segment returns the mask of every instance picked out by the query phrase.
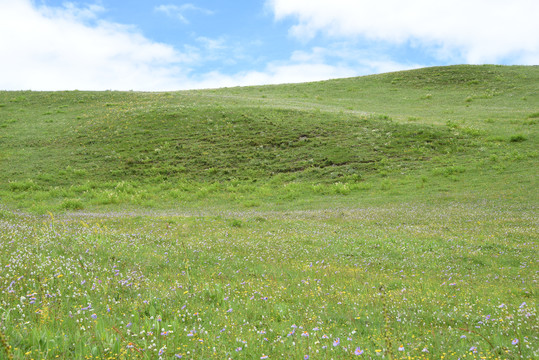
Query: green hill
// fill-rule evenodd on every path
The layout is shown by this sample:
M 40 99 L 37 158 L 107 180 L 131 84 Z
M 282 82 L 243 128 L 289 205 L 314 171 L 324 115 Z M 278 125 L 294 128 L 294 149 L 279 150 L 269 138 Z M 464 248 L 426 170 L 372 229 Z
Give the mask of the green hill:
M 0 200 L 11 206 L 39 210 L 54 208 L 85 208 L 109 204 L 174 206 L 179 203 L 195 204 L 200 201 L 255 206 L 266 204 L 316 202 L 322 196 L 335 195 L 342 201 L 357 196 L 370 199 L 385 195 L 422 197 L 454 192 L 473 195 L 480 191 L 500 191 L 509 196 L 531 196 L 537 162 L 537 123 L 539 119 L 539 67 L 506 66 L 451 66 L 303 84 L 230 88 L 214 90 L 155 93 L 125 92 L 0 92 Z
M 27 359 L 283 359 L 348 359 L 361 353 L 364 359 L 533 359 L 538 354 L 537 287 L 538 261 L 537 201 L 539 94 L 539 67 L 451 66 L 313 83 L 162 93 L 110 92 L 0 92 L 0 285 L 0 358 Z

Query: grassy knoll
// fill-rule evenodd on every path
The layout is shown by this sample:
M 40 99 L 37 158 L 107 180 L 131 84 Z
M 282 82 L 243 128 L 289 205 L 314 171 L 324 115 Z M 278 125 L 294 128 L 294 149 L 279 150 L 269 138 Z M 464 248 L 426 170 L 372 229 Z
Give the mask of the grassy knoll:
M 366 358 L 417 359 L 532 359 L 539 356 L 537 309 L 537 123 L 539 119 L 539 67 L 454 66 L 314 83 L 165 93 L 109 92 L 0 92 L 0 329 L 4 344 L 0 346 L 0 358 L 31 359 L 176 359 L 281 359 L 345 359 L 355 355 Z
M 535 67 L 474 67 L 464 66 L 421 70 L 317 83 L 170 93 L 91 92 L 0 92 L 0 199 L 7 205 L 40 213 L 52 210 L 87 209 L 119 206 L 154 207 L 199 206 L 210 202 L 215 206 L 273 207 L 281 205 L 285 208 L 326 201 L 328 195 L 345 195 L 349 198 L 384 198 L 388 195 L 421 198 L 453 193 L 474 193 L 485 188 L 511 197 L 530 196 L 535 174 L 531 169 L 537 160 L 537 138 L 539 70 Z M 508 178 L 517 186 L 506 187 Z

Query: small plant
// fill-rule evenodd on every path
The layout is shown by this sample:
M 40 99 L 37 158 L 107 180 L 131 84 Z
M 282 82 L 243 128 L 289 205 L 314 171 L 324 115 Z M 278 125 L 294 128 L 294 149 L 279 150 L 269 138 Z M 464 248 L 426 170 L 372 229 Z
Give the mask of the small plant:
M 523 135 L 521 134 L 515 134 L 510 137 L 509 141 L 514 143 L 517 142 L 522 142 L 528 139 Z
M 232 219 L 230 223 L 230 224 L 232 227 L 241 228 L 243 225 L 242 221 L 237 219 Z

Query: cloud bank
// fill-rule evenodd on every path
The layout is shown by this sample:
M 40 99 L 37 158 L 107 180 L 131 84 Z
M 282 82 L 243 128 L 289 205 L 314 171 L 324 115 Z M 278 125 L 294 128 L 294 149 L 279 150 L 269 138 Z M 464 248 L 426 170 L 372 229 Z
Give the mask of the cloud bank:
M 68 3 L 61 7 L 36 6 L 31 0 L 0 0 L 0 45 L 3 55 L 0 59 L 0 90 L 128 90 L 159 91 L 189 89 L 311 81 L 354 75 L 354 71 L 350 68 L 325 64 L 323 56 L 299 58 L 295 55 L 283 61 L 270 61 L 260 70 L 248 70 L 230 74 L 209 70 L 197 71 L 205 61 L 226 61 L 232 57 L 227 51 L 235 52 L 225 44 L 225 40 L 200 37 L 196 39 L 197 46 L 186 45 L 180 50 L 170 45 L 153 41 L 141 34 L 136 27 L 101 20 L 100 16 L 107 10 L 97 5 L 78 6 Z M 158 7 L 155 9 L 178 16 L 178 11 L 200 11 L 190 5 L 183 7 Z
M 71 89 L 137 89 L 142 86 L 149 89 L 167 88 L 180 85 L 185 74 L 179 68 L 188 68 L 189 64 L 197 60 L 197 54 L 181 53 L 169 45 L 150 41 L 132 27 L 99 20 L 99 13 L 104 9 L 98 6 L 78 8 L 70 3 L 61 8 L 35 7 L 30 0 L 0 0 L 0 45 L 3 55 L 0 60 L 0 89 L 58 90 Z
M 125 90 L 162 91 L 230 86 L 271 84 L 313 81 L 407 69 L 428 65 L 421 58 L 410 56 L 410 49 L 418 49 L 436 59 L 435 64 L 463 62 L 474 63 L 506 63 L 539 64 L 539 23 L 533 18 L 539 11 L 539 2 L 523 0 L 502 1 L 498 0 L 409 1 L 381 0 L 375 2 L 360 0 L 267 0 L 266 5 L 277 20 L 292 19 L 291 38 L 273 40 L 295 43 L 300 49 L 273 59 L 264 53 L 263 43 L 252 47 L 240 39 L 231 39 L 224 35 L 217 38 L 206 37 L 192 32 L 190 43 L 172 45 L 148 39 L 137 27 L 103 20 L 108 10 L 101 5 L 77 5 L 67 2 L 61 7 L 43 6 L 32 0 L 0 0 L 0 90 Z M 211 15 L 211 11 L 190 4 L 154 6 L 155 13 L 178 18 L 188 26 L 185 12 L 196 12 Z M 230 68 L 241 69 L 224 73 Z
M 413 46 L 433 48 L 438 58 L 453 61 L 461 59 L 468 63 L 505 62 L 510 63 L 539 64 L 539 22 L 536 17 L 539 12 L 539 2 L 535 0 L 453 0 L 449 1 L 415 0 L 404 1 L 400 0 L 331 0 L 268 0 L 267 4 L 277 19 L 292 18 L 296 20 L 296 24 L 290 29 L 290 34 L 306 42 L 320 34 L 335 38 L 361 38 L 395 44 L 409 43 Z

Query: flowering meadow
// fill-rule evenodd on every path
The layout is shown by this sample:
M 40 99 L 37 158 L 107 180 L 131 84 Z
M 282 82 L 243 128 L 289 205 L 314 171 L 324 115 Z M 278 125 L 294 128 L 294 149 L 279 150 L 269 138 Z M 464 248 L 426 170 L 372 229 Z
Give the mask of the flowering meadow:
M 343 208 L 334 210 L 145 212 L 73 213 L 33 215 L 2 210 L 0 214 L 0 317 L 3 342 L 0 358 L 18 359 L 345 359 L 354 358 L 429 359 L 534 359 L 539 355 L 537 308 L 537 226 L 533 207 L 504 205 L 500 202 L 466 203 L 439 201 L 435 203 L 416 203 Z

